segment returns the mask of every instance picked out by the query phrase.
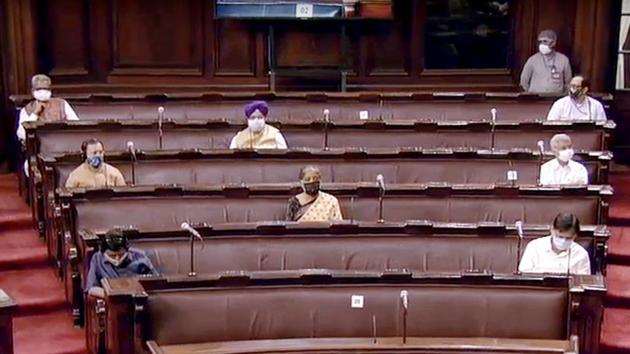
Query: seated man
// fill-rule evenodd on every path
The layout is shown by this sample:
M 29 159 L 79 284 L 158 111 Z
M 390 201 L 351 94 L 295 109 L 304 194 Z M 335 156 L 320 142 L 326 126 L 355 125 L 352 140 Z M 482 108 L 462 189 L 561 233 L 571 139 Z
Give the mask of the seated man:
M 588 184 L 588 173 L 586 168 L 581 164 L 572 160 L 574 153 L 571 138 L 565 134 L 555 134 L 550 141 L 551 148 L 556 158 L 547 162 L 541 166 L 540 173 L 540 184 L 544 186 L 553 185 L 584 185 Z
M 325 222 L 329 221 L 342 220 L 342 216 L 337 198 L 327 193 L 320 191 L 321 174 L 317 168 L 312 166 L 306 166 L 300 172 L 299 177 L 301 181 L 303 192 L 289 199 L 287 211 L 287 220 L 301 222 Z
M 556 120 L 567 120 L 571 121 L 584 120 L 594 121 L 607 119 L 603 106 L 599 101 L 587 96 L 590 84 L 583 76 L 576 76 L 571 79 L 569 86 L 569 95 L 559 99 L 553 104 L 546 119 L 551 121 Z
M 269 111 L 267 103 L 263 101 L 254 101 L 247 105 L 244 110 L 247 121 L 248 127 L 240 132 L 231 140 L 229 149 L 287 149 L 287 144 L 280 131 L 276 128 L 266 124 L 265 119 Z
M 580 245 L 574 242 L 579 232 L 579 221 L 575 215 L 562 213 L 557 215 L 553 222 L 553 228 L 550 236 L 542 237 L 532 241 L 528 244 L 523 255 L 519 265 L 519 271 L 526 273 L 545 273 L 578 274 L 586 275 L 591 274 L 591 270 L 589 256 L 586 250 Z
M 85 161 L 78 167 L 70 173 L 65 185 L 66 188 L 98 188 L 112 186 L 125 186 L 126 184 L 121 172 L 115 167 L 104 162 L 104 147 L 101 141 L 92 138 L 83 142 L 81 148 Z
M 22 124 L 29 121 L 49 121 L 72 120 L 78 120 L 78 117 L 66 100 L 59 98 L 51 97 L 51 79 L 45 75 L 35 75 L 31 80 L 33 100 L 21 109 L 17 131 L 17 135 L 20 141 L 25 141 L 25 130 Z
M 123 277 L 131 277 L 141 275 L 153 275 L 157 274 L 150 260 L 143 251 L 129 247 L 127 239 L 121 229 L 112 229 L 106 233 L 101 242 L 100 250 L 92 256 L 86 282 L 86 290 L 91 296 L 103 297 L 103 290 L 101 286 L 101 280 L 105 279 Z

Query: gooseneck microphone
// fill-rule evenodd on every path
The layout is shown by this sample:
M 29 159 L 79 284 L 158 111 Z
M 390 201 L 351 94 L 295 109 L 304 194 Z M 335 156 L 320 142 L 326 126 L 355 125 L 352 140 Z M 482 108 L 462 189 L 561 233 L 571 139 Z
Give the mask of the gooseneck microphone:
M 543 162 L 545 147 L 544 141 L 540 140 L 537 143 L 538 150 L 540 155 L 538 161 L 537 183 L 537 185 L 541 185 L 541 169 Z
M 378 218 L 377 223 L 384 223 L 383 214 L 383 201 L 386 189 L 385 184 L 384 178 L 382 174 L 378 174 L 376 178 L 377 183 L 379 188 L 379 197 L 378 201 L 379 203 Z
M 164 118 L 164 113 L 165 109 L 163 106 L 159 106 L 161 107 L 158 107 L 158 124 L 159 144 L 159 148 L 162 149 L 163 147 L 163 131 L 162 126 Z
M 190 267 L 188 277 L 192 277 L 196 276 L 194 265 L 195 264 L 194 259 L 194 245 L 195 239 L 201 240 L 203 246 L 203 239 L 199 232 L 190 226 L 188 222 L 183 222 L 180 226 L 181 229 L 187 231 L 190 235 Z
M 323 147 L 324 151 L 329 149 L 328 144 L 328 133 L 330 121 L 330 110 L 326 108 L 323 112 L 324 126 L 324 136 Z
M 491 151 L 495 151 L 495 131 L 497 116 L 497 109 L 492 107 L 491 112 Z
M 517 245 L 516 264 L 516 274 L 520 274 L 519 268 L 522 245 L 524 234 L 522 225 L 522 221 L 518 221 L 515 223 L 515 227 L 518 235 Z
M 135 168 L 137 161 L 136 151 L 135 150 L 133 141 L 128 141 L 127 144 L 127 151 L 128 151 L 133 163 L 132 164 L 131 168 L 132 180 L 132 184 L 135 185 L 135 180 L 136 182 L 135 175 Z
M 407 319 L 409 303 L 408 296 L 408 291 L 403 289 L 400 293 L 400 299 L 403 311 L 403 336 L 402 338 L 403 344 L 406 344 L 407 334 Z

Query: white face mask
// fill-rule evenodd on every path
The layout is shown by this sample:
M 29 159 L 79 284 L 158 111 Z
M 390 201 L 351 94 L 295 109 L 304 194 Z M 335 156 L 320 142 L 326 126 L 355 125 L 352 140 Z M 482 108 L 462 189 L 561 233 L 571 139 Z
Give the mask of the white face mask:
M 574 155 L 574 150 L 570 148 L 569 149 L 565 149 L 558 152 L 558 159 L 563 162 L 567 162 L 571 160 Z
M 549 45 L 545 44 L 539 44 L 539 52 L 545 55 L 550 54 L 552 51 L 551 47 Z
M 554 247 L 561 251 L 565 251 L 569 249 L 573 242 L 573 240 L 572 239 L 562 238 L 555 235 L 552 235 L 552 240 Z
M 265 126 L 265 120 L 263 119 L 249 119 L 247 120 L 248 126 L 248 128 L 254 132 L 259 132 L 263 130 Z
M 50 99 L 52 94 L 50 90 L 44 89 L 40 89 L 33 91 L 33 96 L 36 100 L 44 102 L 49 100 Z
M 118 267 L 124 262 L 127 257 L 127 253 L 126 253 L 121 257 L 119 259 L 115 259 L 111 257 L 106 253 L 105 252 L 104 257 L 108 260 L 106 261 L 110 262 L 113 266 Z

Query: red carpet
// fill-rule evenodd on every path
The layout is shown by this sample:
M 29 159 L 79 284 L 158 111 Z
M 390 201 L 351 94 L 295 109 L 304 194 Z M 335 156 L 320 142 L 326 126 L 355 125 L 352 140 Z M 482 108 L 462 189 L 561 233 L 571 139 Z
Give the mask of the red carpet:
M 630 173 L 612 173 L 610 182 L 615 189 L 615 195 L 611 203 L 609 224 L 612 232 L 612 236 L 608 243 L 607 273 L 606 280 L 608 289 L 601 335 L 601 348 L 603 354 L 630 354 L 630 215 Z
M 0 239 L 4 248 L 0 255 L 0 287 L 16 300 L 19 306 L 17 319 L 14 324 L 14 338 L 16 354 L 86 354 L 84 331 L 72 327 L 71 312 L 65 303 L 62 285 L 55 276 L 53 268 L 48 265 L 45 246 L 34 229 L 30 211 L 17 194 L 17 178 L 13 175 L 0 176 Z M 611 183 L 615 188 L 615 196 L 610 206 L 612 236 L 609 245 L 607 284 L 609 289 L 607 296 L 601 338 L 602 354 L 630 354 L 630 172 L 620 174 L 615 172 L 611 177 Z
M 34 226 L 30 209 L 18 195 L 17 178 L 13 175 L 1 175 L 0 180 L 0 239 L 3 249 L 0 253 L 0 287 L 18 303 L 17 317 L 14 322 L 14 344 L 15 354 L 86 354 L 84 330 L 73 328 L 71 312 L 66 302 L 63 287 L 48 262 L 45 245 L 39 238 Z

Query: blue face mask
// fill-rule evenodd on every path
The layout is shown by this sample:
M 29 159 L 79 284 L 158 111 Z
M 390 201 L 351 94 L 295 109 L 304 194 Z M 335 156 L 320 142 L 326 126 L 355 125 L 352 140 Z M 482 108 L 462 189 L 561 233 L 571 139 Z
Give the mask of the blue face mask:
M 98 168 L 102 165 L 103 161 L 103 156 L 97 155 L 96 156 L 90 157 L 86 159 L 86 161 L 90 166 L 94 168 Z

